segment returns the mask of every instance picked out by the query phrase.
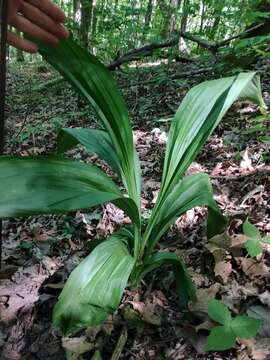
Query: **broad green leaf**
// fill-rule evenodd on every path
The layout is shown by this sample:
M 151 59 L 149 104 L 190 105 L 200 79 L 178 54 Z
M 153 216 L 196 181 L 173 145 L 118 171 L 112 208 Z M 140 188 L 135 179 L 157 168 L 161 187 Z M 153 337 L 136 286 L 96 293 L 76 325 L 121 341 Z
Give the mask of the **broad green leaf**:
M 251 257 L 254 257 L 262 253 L 263 249 L 262 245 L 261 244 L 259 239 L 250 239 L 246 241 L 244 245 L 248 253 Z
M 191 301 L 196 301 L 196 290 L 193 284 L 190 276 L 184 264 L 180 258 L 174 253 L 164 252 L 158 252 L 153 255 L 144 265 L 141 272 L 139 279 L 142 279 L 146 274 L 163 265 L 168 264 L 172 264 L 174 267 L 175 276 L 176 280 L 176 288 L 178 295 L 180 299 L 181 307 L 187 308 L 188 301 L 193 300 Z
M 136 202 L 139 208 L 140 200 L 140 170 L 137 153 L 134 148 L 131 125 L 129 119 L 126 106 L 107 68 L 99 62 L 97 58 L 90 54 L 70 38 L 62 41 L 56 46 L 50 45 L 36 41 L 39 47 L 39 51 L 46 61 L 47 61 L 62 74 L 65 79 L 70 82 L 85 99 L 93 106 L 110 138 L 112 145 L 121 165 L 121 175 L 130 197 Z
M 243 231 L 245 235 L 251 238 L 255 238 L 260 239 L 260 233 L 258 229 L 252 224 L 247 220 L 246 220 L 243 225 Z
M 79 128 L 66 128 L 61 130 L 58 137 L 58 152 L 63 153 L 75 146 L 79 143 L 85 147 L 87 151 L 91 153 L 95 153 L 102 159 L 108 163 L 115 172 L 121 175 L 121 166 L 111 143 L 110 138 L 106 132 L 102 130 L 95 129 Z
M 259 79 L 253 71 L 249 73 L 241 73 L 237 76 L 204 82 L 192 88 L 185 97 L 176 114 L 171 127 L 167 144 L 163 174 L 160 194 L 156 204 L 157 206 L 176 184 L 182 176 L 203 146 L 208 137 L 218 124 L 233 102 L 240 98 L 244 98 L 252 99 L 262 108 L 266 107 L 263 101 L 261 93 Z
M 212 187 L 208 175 L 203 173 L 199 173 L 186 177 L 175 186 L 159 206 L 155 208 L 149 221 L 147 229 L 146 229 L 144 241 L 147 247 L 147 255 L 149 255 L 160 238 L 181 214 L 194 207 L 199 206 L 207 205 L 209 209 L 208 222 L 208 235 L 211 237 L 223 231 L 226 224 L 226 220 L 221 214 L 217 205 L 213 198 Z
M 212 328 L 209 337 L 208 335 L 207 344 L 205 350 L 208 351 L 222 351 L 227 350 L 231 348 L 235 345 L 236 337 L 231 328 L 226 326 L 219 326 Z
M 53 316 L 53 322 L 54 326 L 60 328 L 64 334 L 68 334 L 85 327 L 97 325 L 105 321 L 109 314 L 116 310 L 120 302 L 130 274 L 134 265 L 134 259 L 129 253 L 121 238 L 117 238 L 117 235 L 112 235 L 110 239 L 106 240 L 95 248 L 91 254 L 85 258 L 71 274 L 64 288 L 54 309 Z
M 232 319 L 231 325 L 230 325 L 232 329 L 236 336 L 242 338 L 246 339 L 254 337 L 257 333 L 259 329 L 262 325 L 263 321 L 256 319 L 254 319 L 245 315 L 240 315 L 242 316 L 237 316 L 236 318 Z
M 68 212 L 80 209 L 87 208 L 101 204 L 105 202 L 114 202 L 125 211 L 135 223 L 140 224 L 139 212 L 136 205 L 133 200 L 124 197 L 111 179 L 97 167 L 53 156 L 49 157 L 16 157 L 4 156 L 0 158 L 0 218 L 23 216 L 28 216 L 36 214 L 47 214 Z
M 228 326 L 230 324 L 231 320 L 231 314 L 227 306 L 220 301 L 215 299 L 214 299 L 210 301 L 208 305 L 208 314 L 212 320 L 219 323 L 220 324 Z

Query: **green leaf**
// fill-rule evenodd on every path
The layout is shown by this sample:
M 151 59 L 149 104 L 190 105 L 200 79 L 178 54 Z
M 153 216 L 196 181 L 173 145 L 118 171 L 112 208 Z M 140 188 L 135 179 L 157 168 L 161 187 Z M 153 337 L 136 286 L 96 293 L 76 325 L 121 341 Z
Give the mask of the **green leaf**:
M 180 106 L 173 120 L 168 139 L 166 150 L 164 166 L 161 187 L 157 201 L 154 207 L 148 228 L 144 237 L 144 247 L 148 241 L 155 244 L 159 239 L 157 235 L 154 241 L 156 233 L 151 230 L 158 225 L 159 219 L 159 212 L 163 209 L 168 197 L 173 197 L 180 180 L 191 163 L 202 148 L 208 137 L 212 132 L 230 107 L 237 99 L 245 97 L 254 101 L 262 108 L 266 107 L 262 98 L 259 79 L 255 72 L 249 73 L 242 73 L 236 76 L 215 80 L 205 82 L 192 88 L 185 97 Z M 224 227 L 224 221 L 219 221 L 215 220 L 210 222 L 212 229 L 208 232 L 212 236 Z
M 255 257 L 263 252 L 263 248 L 261 244 L 259 239 L 250 239 L 246 241 L 244 245 L 248 253 L 251 257 Z
M 258 229 L 252 224 L 247 220 L 246 220 L 243 225 L 243 231 L 245 235 L 251 238 L 255 238 L 260 239 L 260 233 Z
M 187 308 L 188 301 L 196 301 L 196 290 L 192 282 L 192 280 L 184 264 L 180 258 L 174 253 L 164 252 L 157 252 L 143 265 L 139 280 L 141 280 L 146 274 L 163 265 L 168 264 L 172 264 L 174 267 L 175 276 L 176 280 L 176 288 L 178 295 L 180 299 L 181 307 Z
M 0 218 L 23 216 L 28 216 L 36 214 L 47 214 L 68 212 L 80 209 L 87 208 L 101 204 L 105 202 L 114 202 L 125 211 L 135 223 L 140 224 L 140 218 L 137 206 L 133 200 L 124 197 L 111 179 L 97 167 L 53 156 L 49 157 L 16 157 L 4 156 L 0 158 Z
M 231 314 L 227 306 L 220 301 L 215 299 L 214 299 L 210 301 L 208 305 L 208 314 L 212 320 L 213 320 L 223 325 L 229 326 L 228 325 L 230 324 L 231 320 Z
M 110 138 L 106 132 L 102 130 L 95 129 L 79 128 L 66 128 L 61 130 L 58 137 L 58 152 L 63 153 L 75 146 L 79 143 L 85 147 L 87 151 L 91 153 L 95 153 L 102 159 L 108 163 L 111 167 L 117 174 L 121 175 L 121 165 L 113 148 Z
M 69 38 L 54 46 L 37 41 L 41 55 L 56 69 L 62 74 L 64 78 L 72 84 L 77 90 L 93 107 L 96 111 L 103 125 L 109 136 L 112 145 L 121 165 L 121 171 L 122 179 L 128 191 L 129 195 L 136 203 L 139 208 L 140 201 L 140 168 L 137 154 L 134 148 L 131 125 L 129 119 L 126 106 L 107 68 L 99 62 L 97 58 L 90 54 Z
M 59 327 L 65 335 L 85 327 L 97 325 L 105 321 L 108 316 L 117 308 L 120 302 L 130 274 L 133 268 L 135 262 L 120 238 L 113 236 L 96 247 L 90 255 L 85 258 L 71 274 L 64 288 L 54 309 L 53 316 L 53 323 L 55 327 Z
M 266 236 L 261 240 L 265 243 L 270 244 L 270 236 Z
M 254 319 L 245 315 L 241 315 L 243 316 L 237 316 L 236 318 L 232 319 L 231 326 L 231 327 L 233 331 L 236 336 L 241 338 L 248 339 L 254 337 L 257 333 L 259 329 L 262 325 L 263 321 L 256 319 Z
M 270 136 L 264 136 L 260 137 L 260 140 L 267 142 L 270 142 Z
M 154 247 L 160 238 L 175 221 L 178 217 L 193 207 L 206 205 L 210 208 L 208 219 L 208 234 L 211 238 L 214 235 L 223 231 L 226 224 L 226 219 L 222 216 L 216 203 L 213 198 L 212 187 L 208 175 L 203 173 L 199 173 L 186 177 L 176 185 L 163 201 L 155 209 L 149 221 L 145 234 L 144 242 L 147 244 L 147 255 L 151 253 Z
M 209 337 L 208 335 L 207 344 L 205 350 L 208 351 L 222 351 L 227 350 L 231 348 L 235 345 L 236 337 L 234 333 L 232 331 L 230 327 L 224 326 L 219 326 L 212 328 Z
M 249 73 L 241 73 L 237 76 L 204 82 L 192 88 L 185 97 L 178 110 L 172 123 L 167 144 L 164 167 L 160 196 L 162 198 L 177 183 L 201 149 L 208 137 L 220 121 L 230 107 L 236 99 L 243 98 L 250 99 L 263 108 L 266 107 L 263 101 L 261 93 L 259 78 L 253 71 Z

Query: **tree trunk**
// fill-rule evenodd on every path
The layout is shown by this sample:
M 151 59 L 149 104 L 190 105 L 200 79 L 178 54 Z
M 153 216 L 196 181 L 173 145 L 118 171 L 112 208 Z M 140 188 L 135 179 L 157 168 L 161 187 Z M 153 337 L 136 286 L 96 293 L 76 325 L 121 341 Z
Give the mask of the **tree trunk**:
M 186 32 L 188 17 L 188 10 L 189 0 L 184 0 L 182 6 L 182 15 L 180 29 L 181 32 L 184 33 Z M 188 54 L 189 52 L 186 43 L 183 37 L 180 37 L 179 40 L 179 51 Z
M 77 21 L 77 16 L 79 12 L 80 6 L 80 0 L 73 0 L 73 20 L 75 24 Z
M 81 17 L 80 32 L 81 42 L 83 46 L 87 49 L 89 45 L 89 35 L 91 27 L 92 22 L 93 4 L 93 0 L 81 0 Z
M 171 8 L 170 4 L 167 4 L 166 0 L 158 0 L 158 5 L 162 14 L 163 21 L 161 26 L 161 30 L 160 34 L 161 38 L 165 39 L 169 37 L 170 24 L 171 14 L 172 16 Z
M 169 27 L 169 33 L 171 37 L 175 32 L 177 29 L 177 13 L 181 5 L 181 0 L 172 0 L 170 1 L 171 7 L 171 15 Z
M 201 35 L 203 31 L 204 19 L 205 19 L 206 7 L 205 0 L 203 0 L 202 3 L 202 9 L 200 23 L 200 33 Z
M 144 40 L 149 29 L 152 17 L 153 9 L 153 0 L 148 0 L 147 8 L 144 21 L 143 39 Z

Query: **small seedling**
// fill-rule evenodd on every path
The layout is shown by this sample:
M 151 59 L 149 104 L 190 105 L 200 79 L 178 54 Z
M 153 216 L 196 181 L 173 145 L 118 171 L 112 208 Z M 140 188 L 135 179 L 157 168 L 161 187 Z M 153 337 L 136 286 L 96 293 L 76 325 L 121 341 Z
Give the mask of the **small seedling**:
M 220 301 L 215 299 L 214 299 L 209 302 L 208 309 L 208 313 L 209 317 L 220 325 L 214 327 L 211 331 L 209 337 L 208 335 L 207 344 L 205 350 L 208 351 L 223 351 L 232 348 L 235 344 L 237 336 L 242 339 L 248 339 L 254 337 L 258 331 L 262 324 L 263 321 L 249 317 L 246 315 L 240 315 L 232 318 L 231 314 L 227 306 Z
M 245 243 L 245 247 L 248 253 L 251 257 L 255 257 L 260 254 L 261 254 L 263 250 L 263 246 L 262 245 L 263 243 L 270 244 L 270 236 L 265 236 L 267 237 L 262 238 L 258 229 L 247 220 L 246 220 L 244 224 L 243 225 L 243 231 L 245 235 L 249 238 Z

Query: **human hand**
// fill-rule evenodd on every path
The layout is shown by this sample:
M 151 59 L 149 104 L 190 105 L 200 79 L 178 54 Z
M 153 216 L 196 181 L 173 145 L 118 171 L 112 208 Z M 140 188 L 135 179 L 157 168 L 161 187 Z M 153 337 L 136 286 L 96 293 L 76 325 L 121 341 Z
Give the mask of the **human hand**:
M 11 25 L 20 31 L 50 44 L 57 44 L 59 40 L 67 38 L 69 34 L 67 29 L 62 24 L 65 20 L 65 15 L 63 11 L 50 0 L 8 0 L 8 24 Z M 8 31 L 7 42 L 11 45 L 19 49 L 32 53 L 39 51 L 37 45 L 21 37 L 10 31 Z

